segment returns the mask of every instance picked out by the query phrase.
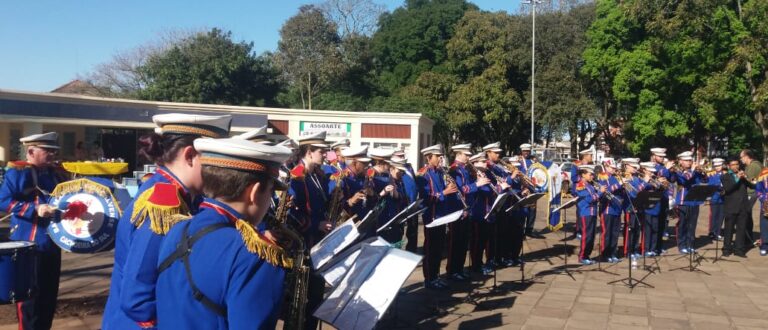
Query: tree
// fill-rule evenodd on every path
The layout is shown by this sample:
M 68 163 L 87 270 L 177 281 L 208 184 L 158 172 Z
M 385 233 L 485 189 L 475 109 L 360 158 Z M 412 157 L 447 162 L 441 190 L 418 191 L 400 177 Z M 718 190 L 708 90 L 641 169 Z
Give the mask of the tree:
M 312 109 L 312 99 L 341 73 L 342 61 L 339 49 L 341 40 L 337 32 L 336 24 L 328 20 L 316 6 L 306 5 L 300 8 L 298 14 L 287 20 L 280 30 L 281 39 L 278 44 L 278 51 L 275 58 L 277 65 L 283 73 L 284 78 L 292 89 L 299 94 L 303 108 Z
M 139 91 L 139 96 L 143 99 L 163 101 L 238 105 L 272 105 L 280 87 L 277 77 L 268 56 L 255 57 L 252 53 L 252 44 L 243 42 L 236 43 L 231 40 L 231 33 L 212 28 L 210 32 L 196 34 L 163 52 L 150 55 L 146 63 L 138 68 L 138 72 L 147 79 L 146 88 Z
M 397 8 L 394 12 L 382 15 L 379 21 L 379 29 L 373 36 L 373 43 L 372 48 L 377 67 L 378 80 L 382 90 L 393 95 L 400 88 L 414 82 L 421 73 L 431 70 L 444 62 L 447 58 L 445 45 L 453 35 L 454 27 L 467 11 L 478 10 L 476 6 L 464 0 L 408 0 L 404 7 Z
M 149 57 L 154 55 L 159 54 L 201 32 L 196 30 L 171 30 L 160 34 L 157 39 L 124 51 L 120 51 L 113 55 L 111 60 L 97 65 L 92 72 L 81 78 L 97 88 L 103 97 L 137 98 L 140 91 L 146 87 L 148 80 L 139 70 L 141 66 L 145 65 Z
M 385 11 L 385 7 L 370 0 L 325 0 L 319 7 L 329 20 L 333 22 L 338 26 L 340 37 L 344 39 L 350 36 L 371 36 L 376 30 L 378 19 Z

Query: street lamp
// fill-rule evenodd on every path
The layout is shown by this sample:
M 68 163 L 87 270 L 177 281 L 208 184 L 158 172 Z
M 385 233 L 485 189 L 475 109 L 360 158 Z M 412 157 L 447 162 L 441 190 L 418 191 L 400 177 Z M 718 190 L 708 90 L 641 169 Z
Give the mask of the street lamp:
M 530 143 L 533 149 L 534 144 L 535 128 L 534 121 L 535 123 L 535 19 L 536 5 L 541 3 L 541 0 L 525 0 L 521 3 L 531 5 L 532 25 L 532 48 L 531 77 L 531 134 Z

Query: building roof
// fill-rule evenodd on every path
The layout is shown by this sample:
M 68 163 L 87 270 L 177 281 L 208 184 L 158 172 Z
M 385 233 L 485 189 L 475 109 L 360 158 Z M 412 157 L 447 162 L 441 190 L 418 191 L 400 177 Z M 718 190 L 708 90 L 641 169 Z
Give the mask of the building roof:
M 62 85 L 51 91 L 51 93 L 72 94 L 92 96 L 98 96 L 102 95 L 98 88 L 91 84 L 87 82 L 80 80 L 76 79 Z

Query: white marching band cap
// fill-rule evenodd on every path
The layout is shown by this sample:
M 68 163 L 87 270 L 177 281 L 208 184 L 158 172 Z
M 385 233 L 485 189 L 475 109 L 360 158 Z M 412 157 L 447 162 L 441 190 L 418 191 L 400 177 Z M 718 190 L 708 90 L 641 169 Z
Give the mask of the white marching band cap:
M 531 144 L 525 143 L 520 145 L 520 150 L 523 151 L 528 151 L 532 150 L 532 148 Z
M 724 164 L 725 160 L 721 158 L 713 158 L 712 161 L 712 166 L 722 166 Z
M 276 146 L 280 146 L 285 147 L 289 149 L 293 150 L 298 148 L 298 143 L 294 140 L 289 138 L 276 144 Z
M 326 131 L 321 131 L 316 133 L 304 136 L 298 139 L 299 145 L 310 145 L 316 147 L 325 148 L 327 149 L 329 147 L 325 141 L 326 137 Z
M 231 115 L 214 116 L 185 114 L 179 113 L 164 114 L 156 115 L 152 117 L 154 123 L 156 124 L 155 133 L 160 134 L 198 135 L 202 137 L 217 138 L 223 138 L 228 137 L 232 118 Z
M 481 162 L 483 163 L 482 167 L 485 167 L 487 159 L 484 153 L 482 152 L 480 152 L 470 157 L 469 160 L 470 163 Z
M 500 146 L 500 142 L 497 141 L 497 142 L 492 143 L 487 145 L 482 148 L 483 151 L 489 151 L 496 152 L 498 153 L 503 151 L 503 150 Z
M 615 160 L 611 158 L 605 158 L 607 159 L 603 159 L 602 162 L 603 166 L 607 166 L 613 168 L 617 168 L 617 164 Z
M 583 150 L 579 152 L 580 155 L 593 154 L 595 151 L 595 147 L 593 144 L 590 148 Z
M 666 148 L 651 148 L 650 151 L 653 155 L 662 157 L 666 157 Z
M 232 138 L 248 140 L 253 142 L 262 143 L 269 143 L 269 140 L 267 138 L 267 125 L 255 129 L 235 136 Z
M 223 139 L 196 139 L 194 142 L 195 149 L 201 153 L 201 163 L 205 165 L 233 169 L 242 171 L 263 173 L 271 178 L 275 181 L 275 190 L 281 190 L 287 189 L 287 185 L 279 180 L 279 170 L 281 166 L 288 158 L 291 154 L 291 150 L 287 148 L 279 146 L 273 146 L 252 142 L 247 140 L 230 138 Z
M 349 147 L 351 143 L 350 140 L 345 138 L 345 139 L 340 140 L 332 144 L 331 144 L 330 148 L 335 150 L 336 148 L 345 147 Z
M 589 173 L 593 173 L 594 175 L 595 166 L 593 165 L 581 165 L 577 168 L 579 168 L 579 170 L 583 170 Z
M 58 136 L 57 132 L 47 132 L 49 133 L 35 134 L 31 135 L 18 139 L 23 145 L 28 147 L 33 146 L 43 148 L 54 149 L 58 149 L 60 148 L 57 142 Z
M 428 155 L 432 154 L 437 155 L 443 155 L 443 148 L 442 144 L 438 144 L 425 148 L 421 150 L 422 155 Z
M 389 164 L 394 167 L 398 169 L 398 170 L 407 171 L 407 169 L 405 159 L 399 158 L 395 159 L 392 159 L 388 160 Z
M 394 150 L 390 149 L 374 148 L 368 151 L 368 157 L 376 160 L 390 160 L 393 154 Z
M 693 156 L 692 158 L 693 153 L 690 151 L 686 151 L 677 155 L 677 158 L 681 160 L 693 160 Z
M 402 158 L 405 158 L 405 152 L 403 148 L 401 147 L 397 148 L 393 151 L 393 156 L 398 156 Z
M 472 155 L 471 148 L 472 147 L 471 144 L 467 143 L 468 144 L 461 144 L 455 145 L 451 147 L 452 151 L 457 153 L 459 152 L 463 153 L 467 155 Z
M 632 166 L 636 168 L 639 168 L 639 159 L 637 158 L 623 158 L 621 161 L 623 164 Z
M 368 149 L 368 145 L 354 148 L 347 148 L 341 151 L 342 156 L 350 160 L 355 160 L 360 162 L 364 162 L 366 163 L 372 161 L 367 155 Z
M 654 162 L 644 162 L 640 163 L 640 165 L 645 170 L 652 172 L 656 172 L 656 163 Z
M 522 165 L 521 157 L 515 156 L 511 156 L 507 158 L 507 160 L 511 165 L 518 166 Z

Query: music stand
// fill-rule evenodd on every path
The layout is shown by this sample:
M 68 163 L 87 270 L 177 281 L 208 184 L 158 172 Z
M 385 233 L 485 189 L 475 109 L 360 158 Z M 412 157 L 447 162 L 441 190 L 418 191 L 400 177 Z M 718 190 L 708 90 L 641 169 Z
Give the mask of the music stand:
M 629 209 L 631 215 L 627 230 L 627 235 L 625 243 L 632 247 L 634 243 L 632 240 L 632 233 L 633 221 L 638 224 L 640 223 L 636 210 L 639 209 L 645 209 L 653 202 L 649 199 L 656 198 L 660 198 L 663 192 L 653 191 L 640 191 L 634 201 L 625 189 L 625 194 L 631 205 Z M 606 284 L 623 283 L 631 290 L 640 284 L 650 288 L 654 288 L 655 287 L 639 279 L 632 278 L 632 258 L 630 256 L 626 258 L 629 272 L 627 277 L 609 282 Z
M 684 202 L 703 202 L 714 194 L 721 187 L 709 185 L 700 184 L 692 186 L 684 198 Z M 672 269 L 672 271 L 677 270 L 686 270 L 690 272 L 700 272 L 707 275 L 712 275 L 698 268 L 701 260 L 705 258 L 692 249 L 689 253 L 689 265 Z M 695 240 L 695 229 L 694 227 L 693 236 Z M 696 259 L 696 263 L 694 266 L 694 257 Z
M 526 196 L 519 200 L 505 211 L 508 212 L 512 210 L 517 210 L 523 208 L 529 208 L 536 205 L 537 201 L 545 195 L 544 193 L 535 193 Z M 520 261 L 521 279 L 521 284 L 525 282 L 525 263 L 523 259 L 524 251 L 524 242 L 521 242 L 521 248 L 519 257 Z M 522 225 L 525 227 L 525 224 Z
M 576 197 L 564 203 L 561 203 L 561 205 L 553 210 L 552 213 L 557 212 L 562 210 L 561 215 L 563 222 L 563 233 L 564 237 L 563 242 L 564 265 L 561 271 L 557 271 L 556 273 L 562 275 L 567 275 L 575 281 L 575 278 L 568 267 L 568 244 L 566 239 L 567 231 L 564 229 L 567 225 L 567 218 L 565 210 L 572 207 L 576 205 L 579 199 L 580 198 Z

